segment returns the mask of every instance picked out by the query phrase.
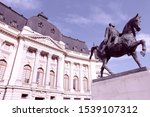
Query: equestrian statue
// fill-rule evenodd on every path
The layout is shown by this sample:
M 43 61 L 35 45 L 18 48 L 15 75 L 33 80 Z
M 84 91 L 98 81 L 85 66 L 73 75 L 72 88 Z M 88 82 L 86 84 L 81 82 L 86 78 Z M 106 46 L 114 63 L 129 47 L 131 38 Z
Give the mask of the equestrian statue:
M 103 72 L 105 68 L 110 74 L 114 74 L 108 69 L 107 64 L 111 57 L 120 57 L 126 54 L 129 56 L 132 56 L 135 61 L 139 67 L 140 68 L 142 67 L 141 63 L 139 61 L 137 56 L 136 49 L 139 45 L 142 45 L 141 55 L 144 56 L 146 52 L 146 45 L 144 40 L 136 40 L 136 33 L 140 31 L 141 30 L 140 25 L 141 20 L 140 22 L 141 17 L 137 14 L 136 16 L 129 20 L 123 29 L 122 33 L 120 33 L 116 30 L 114 25 L 110 23 L 109 22 L 109 26 L 106 29 L 104 37 L 104 39 L 99 46 L 93 46 L 91 49 L 91 54 L 89 59 L 91 59 L 94 52 L 96 54 L 99 59 L 100 60 L 102 61 L 102 65 L 101 69 L 100 76 L 103 77 Z

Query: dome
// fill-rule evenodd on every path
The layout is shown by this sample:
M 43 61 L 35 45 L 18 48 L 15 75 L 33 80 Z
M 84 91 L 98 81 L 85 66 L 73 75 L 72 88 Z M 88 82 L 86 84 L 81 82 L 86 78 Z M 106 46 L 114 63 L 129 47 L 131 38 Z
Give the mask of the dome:
M 57 30 L 59 29 L 55 27 L 57 26 L 55 26 L 49 22 L 48 23 L 48 18 L 46 16 L 45 17 L 43 13 L 40 13 L 36 16 L 34 16 L 28 19 L 27 23 L 27 27 L 28 26 L 34 31 L 39 33 L 43 35 L 49 36 L 55 40 L 58 41 L 62 40 L 61 39 L 61 34 L 59 30 Z

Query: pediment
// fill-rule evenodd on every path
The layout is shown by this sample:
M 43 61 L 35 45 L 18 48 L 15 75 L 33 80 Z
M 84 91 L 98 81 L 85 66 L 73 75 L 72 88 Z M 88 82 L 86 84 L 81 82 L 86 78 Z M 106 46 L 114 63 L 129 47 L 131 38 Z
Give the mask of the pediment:
M 52 39 L 51 37 L 47 36 L 37 36 L 33 35 L 35 36 L 31 35 L 28 35 L 29 38 L 34 40 L 40 43 L 50 47 L 58 50 L 65 51 L 65 46 L 64 46 L 60 43 L 59 42 Z

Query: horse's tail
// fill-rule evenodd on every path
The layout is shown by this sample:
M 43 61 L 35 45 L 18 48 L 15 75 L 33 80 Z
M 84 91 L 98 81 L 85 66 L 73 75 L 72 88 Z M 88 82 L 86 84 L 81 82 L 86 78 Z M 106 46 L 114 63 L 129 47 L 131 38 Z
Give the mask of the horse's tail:
M 91 49 L 91 53 L 89 59 L 91 59 L 93 55 L 95 48 L 96 50 L 98 46 L 93 46 Z

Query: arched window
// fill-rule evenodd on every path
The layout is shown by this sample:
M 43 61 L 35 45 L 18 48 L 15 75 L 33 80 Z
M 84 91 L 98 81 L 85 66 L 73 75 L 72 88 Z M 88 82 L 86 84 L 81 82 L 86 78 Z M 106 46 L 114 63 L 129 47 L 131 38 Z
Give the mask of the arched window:
M 84 92 L 87 92 L 88 90 L 88 80 L 85 76 L 83 79 L 83 88 Z
M 69 77 L 66 73 L 64 76 L 64 89 L 65 91 L 69 91 Z
M 25 65 L 23 71 L 23 78 L 24 82 L 23 80 L 24 83 L 29 83 L 31 74 L 31 69 L 30 65 Z
M 42 86 L 43 85 L 43 81 L 44 71 L 42 68 L 38 68 L 36 80 L 36 84 L 37 82 L 38 86 Z
M 55 88 L 55 73 L 52 69 L 50 72 L 50 83 L 49 84 L 51 88 Z
M 73 81 L 73 88 L 75 91 L 79 91 L 79 78 L 76 76 L 74 76 Z
M 4 60 L 0 60 L 0 80 L 3 80 L 4 74 L 7 66 L 7 62 Z

